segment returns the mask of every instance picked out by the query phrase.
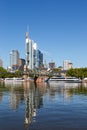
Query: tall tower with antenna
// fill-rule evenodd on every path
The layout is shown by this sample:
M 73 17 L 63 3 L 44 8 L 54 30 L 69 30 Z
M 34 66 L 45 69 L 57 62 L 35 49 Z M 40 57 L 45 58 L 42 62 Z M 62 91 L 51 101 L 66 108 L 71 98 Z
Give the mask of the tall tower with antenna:
M 29 32 L 28 34 L 29 27 L 27 25 L 27 30 L 25 38 L 26 38 L 26 67 L 29 69 L 33 69 L 33 39 L 32 41 L 29 37 Z
M 26 41 L 26 46 L 25 44 L 26 48 L 26 66 L 28 69 L 29 63 L 29 43 L 28 32 L 26 32 L 26 37 L 25 35 Z
M 34 43 L 34 40 L 31 40 L 29 36 L 29 32 L 28 34 L 29 30 L 29 28 L 27 25 L 27 31 L 25 36 L 26 42 L 25 46 L 26 44 L 25 50 L 26 48 L 25 52 L 26 50 L 26 58 L 25 56 L 26 60 L 26 64 L 25 67 L 26 69 L 30 69 L 31 70 L 37 68 L 35 69 L 39 68 L 40 68 L 40 67 L 43 63 L 43 56 L 41 52 L 39 50 L 35 41 Z

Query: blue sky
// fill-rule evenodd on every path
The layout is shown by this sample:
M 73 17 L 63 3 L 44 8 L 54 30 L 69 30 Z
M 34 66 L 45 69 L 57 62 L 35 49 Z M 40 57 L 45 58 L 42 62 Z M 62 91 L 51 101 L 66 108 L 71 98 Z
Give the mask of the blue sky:
M 16 49 L 20 52 L 20 56 L 21 58 L 25 58 L 25 34 L 27 30 L 27 26 L 29 26 L 29 37 L 34 40 L 37 44 L 40 50 L 43 52 L 44 56 L 44 61 L 48 62 L 53 61 L 56 63 L 56 66 L 62 66 L 64 60 L 71 60 L 71 63 L 72 61 L 74 67 L 87 67 L 87 54 L 86 56 L 87 48 L 87 0 L 0 0 L 0 58 L 3 59 L 5 67 L 9 66 L 10 63 L 9 58 L 9 54 L 11 50 Z

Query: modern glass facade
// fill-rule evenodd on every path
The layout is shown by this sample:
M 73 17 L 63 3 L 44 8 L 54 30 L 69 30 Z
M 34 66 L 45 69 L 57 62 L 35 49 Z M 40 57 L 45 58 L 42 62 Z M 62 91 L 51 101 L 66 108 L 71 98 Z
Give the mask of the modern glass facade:
M 18 50 L 12 50 L 10 53 L 10 66 L 12 70 L 14 70 L 18 69 L 19 63 L 19 54 Z
M 0 61 L 0 67 L 3 67 L 3 62 L 1 58 Z
M 41 53 L 42 52 L 37 49 L 37 44 L 32 40 L 28 38 L 28 33 L 26 33 L 26 64 L 27 68 L 32 69 L 40 68 L 40 67 L 43 62 L 43 54 Z
M 29 69 L 33 69 L 33 41 L 29 39 L 27 43 L 26 44 L 26 65 Z
M 40 68 L 42 67 L 43 63 L 43 55 L 40 50 L 37 50 L 37 67 Z

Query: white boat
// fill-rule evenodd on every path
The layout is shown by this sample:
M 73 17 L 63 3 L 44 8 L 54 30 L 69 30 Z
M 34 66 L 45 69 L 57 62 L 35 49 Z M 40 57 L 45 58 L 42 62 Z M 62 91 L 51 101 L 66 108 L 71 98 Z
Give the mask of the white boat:
M 60 76 L 54 76 L 50 78 L 49 78 L 48 82 L 53 82 L 60 81 L 64 82 L 68 83 L 66 82 L 74 83 L 78 83 L 82 82 L 82 80 L 78 78 L 74 77 L 67 77 L 67 78 Z
M 19 78 L 13 77 L 15 78 L 5 78 L 4 80 L 5 84 L 7 82 L 21 82 L 25 80 L 23 78 Z

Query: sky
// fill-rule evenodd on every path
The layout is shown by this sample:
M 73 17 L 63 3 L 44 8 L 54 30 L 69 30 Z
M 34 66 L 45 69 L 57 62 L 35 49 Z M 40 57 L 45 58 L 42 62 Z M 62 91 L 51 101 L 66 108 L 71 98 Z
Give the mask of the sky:
M 63 61 L 65 60 L 69 60 L 73 63 L 73 67 L 87 67 L 87 53 L 86 55 L 87 49 L 87 0 L 0 0 L 0 57 L 3 61 L 4 67 L 8 67 L 10 64 L 10 58 L 9 54 L 11 50 L 18 50 L 20 54 L 20 58 L 25 58 L 25 34 L 27 30 L 28 26 L 29 38 L 33 40 L 37 43 L 38 48 L 42 51 L 44 60 L 43 61 L 47 63 L 50 62 L 55 62 L 56 66 L 63 66 Z

